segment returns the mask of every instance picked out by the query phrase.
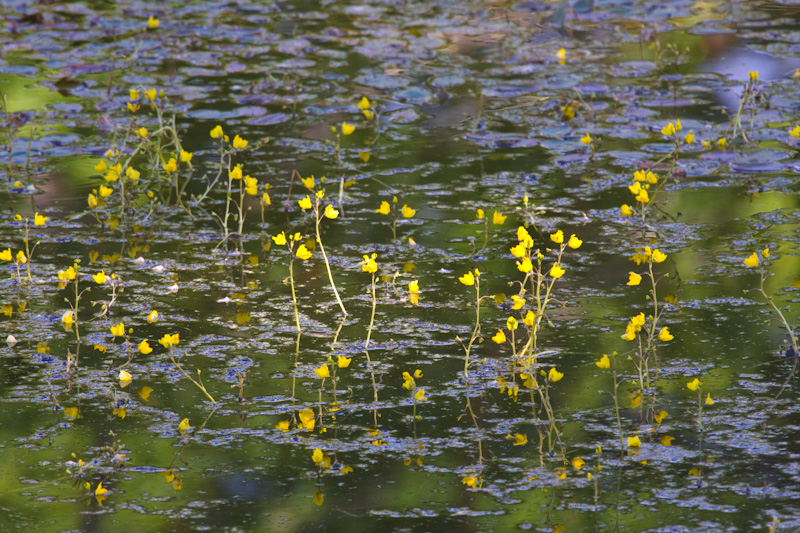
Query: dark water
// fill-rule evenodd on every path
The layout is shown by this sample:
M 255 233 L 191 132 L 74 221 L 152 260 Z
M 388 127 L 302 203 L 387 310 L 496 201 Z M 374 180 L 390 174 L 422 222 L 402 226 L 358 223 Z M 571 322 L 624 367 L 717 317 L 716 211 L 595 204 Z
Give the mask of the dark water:
M 0 262 L 1 333 L 17 340 L 0 346 L 0 517 L 3 530 L 451 531 L 708 531 L 765 530 L 775 516 L 780 530 L 798 529 L 797 388 L 786 356 L 790 336 L 759 293 L 759 272 L 742 261 L 768 247 L 766 290 L 793 326 L 799 289 L 797 171 L 800 45 L 795 8 L 779 3 L 519 2 L 295 2 L 237 3 L 75 2 L 50 5 L 4 2 L 0 85 L 10 113 L 3 113 L 0 250 L 23 251 L 28 217 L 31 281 L 25 264 Z M 511 252 L 523 223 L 542 253 L 545 280 L 559 248 L 549 237 L 559 230 L 584 242 L 563 252 L 563 268 L 537 336 L 536 376 L 556 367 L 565 377 L 546 387 L 560 439 L 556 443 L 539 390 L 526 387 L 516 370 L 517 401 L 497 381 L 511 382 L 512 348 L 491 340 L 515 316 L 517 351 L 529 339 L 521 320 L 537 306 L 528 282 L 524 309 L 511 309 L 523 277 Z M 628 258 L 644 245 L 665 252 L 667 260 L 654 265 L 660 321 L 675 338 L 656 342 L 658 360 L 639 406 L 635 342 L 620 339 L 631 316 L 654 313 L 647 279 L 628 287 L 629 272 L 647 272 Z M 242 232 L 232 215 L 224 232 L 228 168 L 212 187 L 220 168 L 220 141 L 208 135 L 217 126 L 248 141 L 229 161 L 258 180 L 257 196 L 247 195 L 233 182 L 231 212 L 246 211 Z M 313 214 L 297 206 L 307 191 L 294 173 L 312 176 L 340 217 L 321 221 L 322 240 L 347 317 L 342 317 L 315 234 Z M 633 172 L 658 162 L 646 218 L 621 216 L 620 205 L 634 205 Z M 273 238 L 298 231 L 314 255 L 292 261 L 301 330 L 298 338 L 289 280 L 289 252 Z M 457 280 L 477 267 L 482 295 L 506 294 L 480 305 L 480 335 L 471 348 L 469 374 L 464 374 L 465 349 L 475 328 L 476 289 Z M 95 168 L 110 149 L 141 176 L 108 183 Z M 75 281 L 59 285 L 58 273 L 79 262 L 78 326 L 67 330 L 61 319 L 75 301 Z M 377 253 L 376 308 L 369 350 L 364 350 L 372 310 L 371 275 L 361 268 L 363 255 Z M 612 372 L 593 363 L 617 351 L 622 446 L 614 406 Z M 696 139 L 669 158 L 675 142 L 661 130 L 676 119 Z M 744 137 L 730 127 L 752 70 L 759 73 L 743 115 Z M 178 333 L 173 355 L 190 378 L 201 381 L 216 404 L 179 371 L 158 339 Z M 314 373 L 325 362 L 332 372 L 340 355 L 352 359 L 349 367 L 336 369 L 337 387 Z M 182 148 L 194 154 L 189 168 L 169 134 L 156 132 L 173 118 Z M 696 377 L 702 382 L 702 430 L 698 423 L 698 394 L 685 386 Z M 104 185 L 114 190 L 96 209 L 86 203 Z M 395 196 L 398 222 L 375 211 Z M 357 105 L 366 95 L 376 116 L 369 120 Z M 404 373 L 420 369 L 414 388 L 404 388 Z M 421 289 L 415 305 L 407 286 L 414 279 Z M 145 356 L 136 348 L 146 338 L 153 351 Z M 110 333 L 122 321 L 128 340 Z M 109 279 L 100 286 L 91 277 L 102 270 Z M 356 126 L 352 135 L 341 135 L 343 121 Z M 36 212 L 49 218 L 43 227 L 33 225 Z M 408 219 L 398 213 L 405 204 L 417 212 Z M 157 111 L 144 92 L 156 88 Z M 118 380 L 121 368 L 133 377 L 129 385 Z M 162 167 L 176 157 L 175 174 Z M 495 210 L 508 219 L 492 224 Z

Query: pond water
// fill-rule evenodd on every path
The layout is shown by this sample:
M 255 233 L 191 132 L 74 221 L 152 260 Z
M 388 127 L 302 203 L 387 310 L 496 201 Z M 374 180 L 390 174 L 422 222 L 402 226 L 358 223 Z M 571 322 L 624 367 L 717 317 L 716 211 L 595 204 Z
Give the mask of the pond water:
M 800 143 L 800 15 L 781 2 L 479 2 L 90 2 L 38 3 L 10 0 L 2 3 L 0 90 L 3 94 L 0 265 L 0 402 L 0 524 L 4 530 L 71 531 L 387 531 L 714 531 L 799 529 L 800 437 L 794 327 L 799 283 L 797 147 Z

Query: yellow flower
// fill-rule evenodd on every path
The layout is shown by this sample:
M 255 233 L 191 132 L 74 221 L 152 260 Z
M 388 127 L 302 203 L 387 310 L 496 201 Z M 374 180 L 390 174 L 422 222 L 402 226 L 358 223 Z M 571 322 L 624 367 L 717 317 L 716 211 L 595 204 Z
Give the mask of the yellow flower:
M 157 321 L 159 317 L 157 310 L 153 310 L 148 315 L 146 319 L 148 323 L 149 324 L 153 324 L 152 323 Z
M 722 137 L 717 140 L 717 144 L 720 148 L 724 150 L 726 149 L 727 141 L 725 137 Z
M 406 218 L 411 218 L 415 215 L 416 211 L 406 205 L 403 205 L 403 207 L 401 211 L 403 217 Z
M 414 399 L 419 402 L 426 401 L 424 390 L 425 389 L 419 388 L 414 395 Z
M 661 341 L 665 342 L 670 341 L 674 339 L 674 336 L 669 333 L 668 327 L 663 327 L 660 331 L 658 337 Z
M 528 435 L 516 433 L 514 435 L 514 441 L 513 445 L 515 446 L 519 446 L 527 444 L 528 441 L 527 436 Z
M 179 427 L 179 431 L 183 433 L 183 432 L 188 431 L 191 427 L 188 418 L 184 418 L 179 424 L 178 429 Z
M 115 337 L 119 337 L 124 336 L 125 332 L 124 322 L 123 324 L 122 322 L 117 325 L 110 328 L 110 331 Z
M 35 214 L 34 221 L 34 225 L 37 226 L 44 226 L 46 222 L 48 219 L 48 217 L 41 216 L 37 211 Z
M 147 339 L 145 339 L 138 345 L 138 349 L 141 354 L 146 355 L 152 352 L 152 348 L 151 348 Z
M 521 262 L 518 261 L 516 262 L 518 270 L 519 270 L 524 273 L 526 273 L 530 272 L 533 268 L 532 262 L 529 258 L 525 257 Z
M 343 122 L 341 126 L 341 130 L 343 135 L 348 136 L 346 135 L 351 135 L 355 130 L 356 129 L 354 125 L 349 124 L 345 122 Z
M 687 383 L 687 388 L 692 391 L 697 391 L 698 389 L 702 384 L 696 377 L 693 381 Z
M 246 175 L 243 179 L 245 186 L 245 191 L 248 195 L 252 196 L 256 196 L 258 193 L 257 186 L 258 188 L 258 183 L 257 179 L 250 176 Z
M 177 168 L 177 163 L 175 158 L 170 158 L 168 162 L 163 164 L 162 166 L 164 170 L 168 173 L 176 172 Z
M 309 251 L 305 245 L 306 244 L 301 244 L 298 248 L 296 254 L 296 256 L 302 260 L 306 260 L 310 258 L 312 256 L 312 252 Z
M 713 405 L 714 402 L 709 393 L 705 401 L 706 405 Z
M 461 283 L 468 286 L 471 286 L 475 284 L 475 278 L 472 272 L 470 271 L 469 270 L 466 274 L 458 278 Z
M 664 410 L 660 410 L 654 413 L 655 422 L 656 420 L 657 424 L 661 424 L 662 420 L 668 416 L 668 413 Z
M 75 279 L 76 275 L 75 269 L 71 266 L 64 271 L 58 271 L 58 279 L 61 281 L 70 281 Z
M 683 129 L 681 124 L 680 119 L 676 119 L 675 125 L 675 129 L 677 133 Z
M 13 257 L 10 248 L 8 248 L 5 250 L 0 252 L 0 260 L 5 261 L 11 261 Z
M 129 89 L 129 99 L 132 101 L 138 100 L 138 99 L 140 95 L 139 91 L 135 89 Z M 98 172 L 103 172 L 100 170 L 98 170 Z
M 548 374 L 548 378 L 550 382 L 556 382 L 562 379 L 564 375 L 564 374 L 558 371 L 553 367 L 552 367 L 549 372 Z
M 516 295 L 512 295 L 511 297 L 513 302 L 512 307 L 513 310 L 518 310 L 525 306 L 525 299 L 520 297 Z
M 129 112 L 134 113 L 140 109 L 140 105 L 130 102 L 126 102 L 126 105 L 129 111 Z
M 384 215 L 389 215 L 391 211 L 391 207 L 389 203 L 386 201 L 382 201 L 381 205 L 380 206 L 376 211 L 378 213 Z
M 676 132 L 675 128 L 673 124 L 674 123 L 669 123 L 668 125 L 662 128 L 661 132 L 663 135 L 670 136 L 674 136 Z
M 212 129 L 210 133 L 211 138 L 219 138 L 223 137 L 223 131 L 222 126 L 218 125 Z
M 281 246 L 287 244 L 287 240 L 285 234 L 285 232 L 281 232 L 281 233 L 272 237 L 272 239 L 275 243 L 276 244 Z
M 523 319 L 523 323 L 529 327 L 533 326 L 535 318 L 535 314 L 530 310 L 528 310 L 526 315 Z
M 132 377 L 130 373 L 125 370 L 120 370 L 118 377 L 118 380 L 123 383 L 125 383 L 126 384 L 122 385 L 123 389 L 126 386 L 132 381 Z
M 74 322 L 74 315 L 72 311 L 66 311 L 62 317 L 62 322 L 67 326 L 71 326 Z
M 420 292 L 418 280 L 414 280 L 410 282 L 409 281 L 408 288 L 409 292 L 412 293 L 418 293 Z
M 762 257 L 766 259 L 767 259 L 770 257 L 769 248 L 765 248 L 761 253 Z
M 28 260 L 25 254 L 21 249 L 16 255 L 16 262 L 20 264 L 26 264 Z
M 126 170 L 126 177 L 132 181 L 134 181 L 138 180 L 140 176 L 140 172 L 129 166 Z
M 523 258 L 521 257 L 525 256 L 526 250 L 524 243 L 520 242 L 519 244 L 515 246 L 510 249 L 511 254 L 518 258 Z
M 687 144 L 691 144 L 693 143 L 695 139 L 695 135 L 694 134 L 690 132 L 685 137 L 685 141 Z
M 667 435 L 663 435 L 661 438 L 661 444 L 664 446 L 671 446 L 671 444 L 674 439 L 674 437 Z
M 533 248 L 534 242 L 532 238 L 524 226 L 519 226 L 517 232 L 517 237 L 521 244 L 522 243 L 525 248 Z
M 229 179 L 232 180 L 238 180 L 242 179 L 243 175 L 241 167 L 237 165 L 229 172 Z
M 372 256 L 365 255 L 363 256 L 362 269 L 365 272 L 373 274 L 377 271 L 378 268 L 375 260 L 378 254 L 374 253 L 373 252 Z
M 359 102 L 358 104 L 358 108 L 363 111 L 369 109 L 370 107 L 370 103 L 366 96 L 362 96 L 362 98 Z
M 754 267 L 758 266 L 759 262 L 759 260 L 757 255 L 754 251 L 754 253 L 743 261 L 746 266 L 751 268 Z
M 641 189 L 639 193 L 636 195 L 635 200 L 643 204 L 645 204 L 649 203 L 650 199 L 649 200 L 649 195 L 646 189 Z
M 156 29 L 159 25 L 159 21 L 156 17 L 150 16 L 148 20 L 148 28 L 151 29 Z
M 148 134 L 148 130 L 146 128 L 142 127 L 141 127 L 137 129 L 137 133 L 140 137 L 145 138 L 146 138 Z
M 566 56 L 565 48 L 561 48 L 556 52 L 556 56 L 562 64 L 565 60 Z
M 151 88 L 150 90 L 145 91 L 145 98 L 151 101 L 154 101 L 156 97 L 156 90 L 155 88 Z
M 166 334 L 159 340 L 159 344 L 161 344 L 164 348 L 168 348 L 174 345 L 179 344 L 179 334 Z
M 633 436 L 635 437 L 628 437 L 627 440 L 628 446 L 631 448 L 638 448 L 641 446 L 641 442 L 638 436 Z
M 180 151 L 180 155 L 179 157 L 181 162 L 187 163 L 190 162 L 193 156 L 193 153 L 185 151 L 186 150 L 182 150 Z
M 312 457 L 313 462 L 318 465 L 323 462 L 324 456 L 324 455 L 321 449 L 318 448 L 313 450 Z
M 319 367 L 314 370 L 315 374 L 320 378 L 326 378 L 330 377 L 329 369 L 328 368 L 327 364 L 323 364 L 323 365 Z
M 791 137 L 796 138 L 800 137 L 800 125 L 796 125 L 795 128 L 791 129 L 789 133 Z
M 574 249 L 578 249 L 583 243 L 583 241 L 579 239 L 573 234 L 572 234 L 567 244 L 570 248 Z
M 574 469 L 581 470 L 585 465 L 585 461 L 580 457 L 576 457 L 572 459 L 571 463 Z
M 97 284 L 101 284 L 105 283 L 107 279 L 105 274 L 104 271 L 102 271 L 98 273 L 93 275 L 93 279 Z
M 101 184 L 99 188 L 99 193 L 102 198 L 106 198 L 109 196 L 113 193 L 113 188 L 109 187 L 105 187 L 107 186 Z
M 558 230 L 555 234 L 550 234 L 550 237 L 552 241 L 558 244 L 562 244 L 563 242 L 564 237 L 563 232 L 562 230 Z
M 592 140 L 590 134 L 586 133 L 580 140 L 581 143 L 586 144 L 590 144 Z
M 632 216 L 632 211 L 630 207 L 626 204 L 623 204 L 620 208 L 620 212 L 621 216 Z
M 759 74 L 758 71 L 749 71 L 748 73 L 749 79 L 751 82 L 755 82 L 758 81 Z
M 507 323 L 506 326 L 509 331 L 515 331 L 518 327 L 518 321 L 512 316 L 507 319 Z
M 493 214 L 492 223 L 495 225 L 503 225 L 507 217 L 507 215 L 503 215 L 500 213 L 496 211 L 495 210 Z
M 493 341 L 498 344 L 502 344 L 506 342 L 506 337 L 503 331 L 502 330 L 498 330 L 497 334 L 492 337 Z
M 312 190 L 314 189 L 316 182 L 314 175 L 304 178 L 301 177 L 300 179 L 303 184 L 307 189 Z
M 479 220 L 483 220 L 485 216 L 484 210 L 479 208 L 476 212 L 476 218 Z
M 100 482 L 95 490 L 95 496 L 100 497 L 104 496 L 108 493 L 107 489 L 103 488 L 102 483 L 103 482 Z
M 661 252 L 657 249 L 655 249 L 652 253 L 652 258 L 654 263 L 661 263 L 666 260 L 667 256 L 667 255 Z
M 338 217 L 339 213 L 339 211 L 334 208 L 333 207 L 331 204 L 327 205 L 324 212 L 324 216 L 330 219 L 334 219 Z
M 559 265 L 561 264 L 554 264 L 549 273 L 552 277 L 557 279 L 562 277 L 565 272 L 565 270 Z
M 462 478 L 462 484 L 466 485 L 470 488 L 475 488 L 478 483 L 478 478 L 475 476 L 466 476 Z
M 94 166 L 94 170 L 98 173 L 101 174 L 105 172 L 108 168 L 106 164 L 103 160 L 101 160 Z
M 624 334 L 621 337 L 623 340 L 630 341 L 634 340 L 636 335 L 636 329 L 634 325 L 630 323 L 629 323 Z
M 629 272 L 629 280 L 626 285 L 632 286 L 636 286 L 640 284 L 642 277 L 642 276 L 633 272 Z
M 602 369 L 606 369 L 610 368 L 610 361 L 609 357 L 605 354 L 604 353 L 600 360 L 595 362 L 595 364 L 598 368 Z
M 352 358 L 348 358 L 342 355 L 339 355 L 337 361 L 337 366 L 340 368 L 346 368 L 350 365 Z
M 631 318 L 631 324 L 632 324 L 637 327 L 637 332 L 644 325 L 645 321 L 645 317 L 643 312 L 640 312 L 639 314 Z
M 307 196 L 299 201 L 298 202 L 299 207 L 300 207 L 305 210 L 310 209 L 314 206 L 313 205 L 309 195 L 305 195 Z
M 233 140 L 233 148 L 238 149 L 243 149 L 247 146 L 248 142 L 240 137 L 239 135 L 236 135 Z

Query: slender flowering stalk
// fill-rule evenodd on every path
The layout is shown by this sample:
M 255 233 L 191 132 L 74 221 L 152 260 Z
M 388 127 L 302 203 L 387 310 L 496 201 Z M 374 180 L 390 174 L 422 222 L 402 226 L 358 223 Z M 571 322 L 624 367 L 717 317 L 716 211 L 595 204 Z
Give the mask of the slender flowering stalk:
M 372 305 L 371 316 L 366 339 L 365 346 L 365 350 L 368 350 L 373 327 L 376 308 L 376 273 L 378 268 L 376 262 L 377 254 L 373 253 L 371 256 L 365 255 L 363 257 L 362 270 L 371 274 L 371 289 Z
M 330 205 L 327 205 L 324 210 L 321 207 L 324 196 L 324 191 L 320 190 L 315 193 L 315 199 L 313 203 L 308 195 L 298 202 L 301 208 L 305 210 L 313 208 L 315 220 L 316 241 L 320 248 L 326 267 L 330 283 L 339 306 L 343 315 L 347 317 L 347 313 L 339 294 L 332 276 L 332 272 L 330 267 L 330 263 L 328 259 L 321 238 L 320 225 L 322 218 L 334 219 L 338 217 L 339 212 Z
M 468 378 L 468 372 L 471 349 L 475 341 L 479 337 L 480 331 L 480 308 L 481 304 L 480 287 L 480 271 L 476 268 L 473 275 L 473 271 L 469 271 L 458 279 L 463 284 L 469 286 L 475 286 L 476 292 L 476 322 L 470 339 L 468 343 L 465 347 L 465 357 L 464 374 L 465 378 Z

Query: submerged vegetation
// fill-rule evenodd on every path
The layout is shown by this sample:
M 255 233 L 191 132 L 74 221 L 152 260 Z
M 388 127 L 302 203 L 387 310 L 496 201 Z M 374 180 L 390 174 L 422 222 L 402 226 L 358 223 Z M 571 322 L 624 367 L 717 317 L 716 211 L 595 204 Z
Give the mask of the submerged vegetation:
M 87 29 L 92 19 L 124 20 L 77 3 L 33 12 L 21 3 L 0 8 L 10 27 L 0 68 L 3 223 L 0 229 L 3 409 L 1 439 L 10 466 L 0 492 L 7 528 L 29 527 L 44 513 L 53 530 L 82 529 L 93 514 L 115 522 L 140 516 L 158 530 L 178 517 L 182 527 L 229 529 L 323 529 L 332 522 L 371 529 L 426 527 L 431 516 L 449 528 L 471 523 L 479 530 L 793 529 L 800 521 L 794 501 L 798 346 L 796 327 L 798 216 L 798 72 L 785 49 L 752 34 L 748 46 L 781 66 L 731 75 L 714 63 L 713 47 L 721 44 L 696 28 L 745 20 L 753 6 L 694 6 L 678 19 L 638 4 L 627 17 L 579 2 L 543 9 L 520 2 L 409 5 L 407 14 L 384 5 L 338 4 L 306 12 L 289 1 L 288 14 L 259 5 L 251 12 L 204 5 L 229 35 L 214 31 L 191 6 L 149 13 L 85 44 L 63 27 Z M 758 12 L 761 21 L 791 43 L 786 19 Z M 99 65 L 68 65 L 73 45 Z M 43 42 L 53 49 L 29 59 L 21 52 Z

